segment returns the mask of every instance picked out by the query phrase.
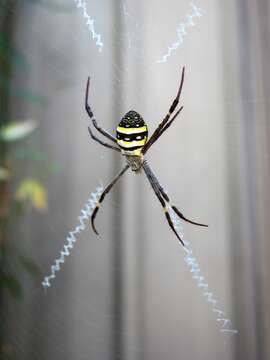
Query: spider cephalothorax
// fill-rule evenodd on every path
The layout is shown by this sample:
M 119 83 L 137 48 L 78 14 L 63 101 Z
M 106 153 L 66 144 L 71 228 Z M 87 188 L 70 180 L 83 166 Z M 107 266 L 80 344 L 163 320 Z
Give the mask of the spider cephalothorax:
M 126 158 L 127 162 L 133 171 L 140 171 L 143 161 L 143 156 L 141 150 L 145 144 L 147 140 L 148 134 L 148 129 L 146 124 L 140 114 L 133 110 L 132 110 L 127 113 L 124 116 L 117 127 L 116 134 L 117 143 L 121 149 L 122 153 Z
M 169 225 L 183 246 L 184 244 L 176 230 L 171 218 L 169 208 L 182 219 L 190 223 L 201 226 L 208 226 L 190 220 L 181 213 L 176 206 L 170 203 L 169 197 L 159 182 L 148 163 L 144 159 L 144 155 L 149 149 L 170 126 L 178 115 L 183 110 L 183 105 L 175 112 L 181 93 L 184 80 L 184 69 L 183 67 L 180 85 L 176 96 L 171 105 L 167 114 L 148 140 L 148 128 L 140 114 L 133 110 L 125 114 L 116 129 L 116 138 L 100 127 L 98 125 L 88 102 L 89 85 L 90 79 L 88 78 L 87 86 L 86 90 L 85 107 L 88 114 L 91 119 L 94 126 L 100 133 L 116 145 L 113 145 L 103 141 L 94 135 L 90 127 L 88 127 L 91 138 L 106 147 L 122 153 L 126 158 L 127 164 L 105 189 L 101 195 L 97 204 L 91 216 L 91 221 L 93 229 L 97 233 L 94 222 L 97 212 L 106 195 L 122 175 L 130 168 L 134 171 L 138 172 L 143 169 L 155 194 L 162 206 Z

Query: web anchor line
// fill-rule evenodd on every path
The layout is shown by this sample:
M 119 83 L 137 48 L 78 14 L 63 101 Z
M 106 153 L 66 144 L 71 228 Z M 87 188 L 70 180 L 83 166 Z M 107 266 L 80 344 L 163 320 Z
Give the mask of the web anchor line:
M 218 301 L 214 295 L 210 290 L 205 278 L 203 275 L 199 264 L 193 253 L 190 243 L 184 240 L 185 247 L 183 248 L 186 253 L 184 259 L 191 273 L 193 278 L 197 284 L 198 288 L 202 289 L 202 293 L 207 303 L 209 303 L 213 312 L 215 313 L 216 320 L 219 326 L 221 333 L 232 336 L 238 333 L 238 330 L 234 329 L 232 325 L 232 321 L 225 316 L 225 312 L 218 303 Z M 179 233 L 183 240 L 183 230 L 181 224 L 179 220 L 171 210 L 170 214 L 175 227 Z
M 42 285 L 45 289 L 51 286 L 51 280 L 56 277 L 56 272 L 60 270 L 62 265 L 65 261 L 66 257 L 70 256 L 70 251 L 73 249 L 74 245 L 77 240 L 77 235 L 84 231 L 86 226 L 84 221 L 88 221 L 97 203 L 99 198 L 103 191 L 103 186 L 97 187 L 95 192 L 92 192 L 90 197 L 84 206 L 80 211 L 81 215 L 78 217 L 79 223 L 74 230 L 70 231 L 66 238 L 66 242 L 61 251 L 60 252 L 60 256 L 56 259 L 55 259 L 54 263 L 51 267 L 51 272 L 49 276 L 44 277 L 44 280 L 42 281 Z
M 101 40 L 101 35 L 97 33 L 96 34 L 94 23 L 95 20 L 88 14 L 87 9 L 87 5 L 85 1 L 79 0 L 74 0 L 75 4 L 76 4 L 77 8 L 82 8 L 83 16 L 86 20 L 86 24 L 88 28 L 92 35 L 93 40 L 97 41 L 96 42 L 96 46 L 98 47 L 99 52 L 101 52 L 103 48 L 104 45 L 102 41 Z

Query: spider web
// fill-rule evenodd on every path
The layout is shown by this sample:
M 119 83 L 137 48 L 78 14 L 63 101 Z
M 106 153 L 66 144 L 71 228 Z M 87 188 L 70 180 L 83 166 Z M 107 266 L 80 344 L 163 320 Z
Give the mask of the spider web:
M 219 306 L 214 294 L 209 290 L 209 286 L 201 272 L 200 266 L 197 259 L 193 256 L 193 251 L 189 242 L 185 242 L 186 246 L 185 251 L 186 252 L 185 261 L 192 275 L 192 277 L 196 282 L 198 287 L 202 289 L 202 293 L 206 300 L 211 306 L 213 311 L 216 315 L 216 320 L 220 325 L 220 331 L 225 334 L 235 335 L 238 332 L 232 326 L 231 320 L 225 317 L 225 311 Z M 119 41 L 124 42 L 126 48 L 134 54 L 139 62 L 142 60 L 142 54 L 139 47 L 139 35 L 143 30 L 138 17 L 131 13 L 126 2 L 121 2 L 119 11 L 121 12 L 125 30 L 123 35 L 119 36 Z M 190 9 L 181 21 L 177 25 L 176 32 L 177 36 L 176 40 L 168 46 L 168 51 L 156 61 L 160 65 L 168 62 L 173 53 L 179 49 L 183 43 L 185 38 L 190 30 L 205 13 L 200 7 L 193 3 L 190 3 Z M 96 32 L 94 25 L 94 20 L 89 14 L 87 10 L 87 1 L 75 0 L 75 4 L 81 11 L 81 15 L 86 20 L 86 24 L 92 37 L 95 42 L 98 51 L 102 51 L 104 45 L 102 41 L 102 35 Z M 64 251 L 61 251 L 60 258 L 56 259 L 56 263 L 52 267 L 52 274 L 44 279 L 43 286 L 50 287 L 50 279 L 55 278 L 55 271 L 60 270 L 60 264 L 64 263 L 64 259 L 70 254 L 69 252 L 77 239 L 73 237 L 74 232 L 71 232 L 71 238 L 67 237 L 68 244 L 64 246 Z M 114 63 L 115 71 L 115 81 L 120 83 L 119 74 L 127 70 L 121 69 Z M 91 206 L 88 205 L 86 212 L 82 210 L 84 220 L 88 219 L 91 214 L 91 207 L 94 203 L 91 199 Z M 180 225 L 179 221 L 175 218 L 174 214 L 172 214 L 174 225 L 180 232 L 183 238 L 183 229 Z M 81 216 L 79 218 L 81 225 L 75 229 L 75 233 L 79 233 L 85 229 Z M 92 193 L 95 198 L 97 193 Z

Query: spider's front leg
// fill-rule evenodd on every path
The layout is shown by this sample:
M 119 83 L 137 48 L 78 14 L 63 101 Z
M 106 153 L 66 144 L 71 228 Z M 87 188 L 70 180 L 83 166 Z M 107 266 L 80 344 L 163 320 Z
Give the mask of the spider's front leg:
M 144 146 L 141 153 L 145 154 L 152 145 L 156 142 L 163 132 L 167 129 L 182 110 L 183 106 L 176 113 L 170 121 L 170 118 L 179 103 L 179 101 L 181 94 L 183 86 L 184 80 L 185 71 L 185 67 L 182 67 L 182 72 L 180 84 L 177 94 L 174 100 L 173 101 L 168 113 L 162 121 L 158 126 L 147 142 Z
M 88 101 L 89 97 L 90 77 L 88 77 L 87 86 L 86 85 L 85 104 L 85 108 L 87 113 L 92 121 L 93 124 L 97 131 L 98 131 L 104 136 L 115 143 L 117 143 L 117 140 L 110 134 L 106 131 L 100 127 L 98 125 L 94 116 L 91 108 Z M 101 140 L 94 135 L 90 127 L 88 127 L 89 133 L 92 139 L 98 142 L 105 147 L 113 149 L 119 152 L 122 151 L 117 147 L 113 146 Z
M 96 141 L 100 144 L 106 147 L 114 150 L 118 152 L 121 152 L 121 150 L 117 147 L 111 145 L 101 140 L 94 135 L 90 127 L 88 127 L 88 130 L 90 135 L 92 139 Z

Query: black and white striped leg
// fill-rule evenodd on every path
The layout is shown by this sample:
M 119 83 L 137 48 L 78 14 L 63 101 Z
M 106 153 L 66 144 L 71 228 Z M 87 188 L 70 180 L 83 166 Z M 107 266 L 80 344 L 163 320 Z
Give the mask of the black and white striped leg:
M 88 129 L 90 135 L 92 139 L 96 141 L 100 144 L 108 148 L 112 149 L 116 151 L 121 152 L 120 148 L 113 146 L 105 142 L 104 142 L 95 136 L 91 130 L 91 129 L 89 126 Z
M 156 183 L 155 184 L 155 180 L 152 176 L 151 172 L 149 171 L 149 167 L 147 163 L 145 161 L 143 164 L 143 168 L 147 177 L 149 181 L 151 186 L 155 193 L 163 208 L 165 215 L 167 221 L 170 227 L 177 237 L 183 246 L 186 246 L 177 232 L 175 228 L 172 220 L 170 216 L 168 208 L 165 201 L 162 196 Z
M 172 209 L 179 217 L 185 221 L 194 225 L 206 227 L 208 227 L 208 225 L 196 222 L 189 219 L 184 216 L 175 205 L 171 205 L 170 202 L 170 200 L 167 194 L 157 179 L 150 166 L 146 163 L 147 170 L 155 183 L 165 201 L 169 204 Z
M 91 224 L 93 229 L 96 234 L 98 234 L 98 233 L 95 226 L 94 221 L 101 204 L 103 201 L 105 197 L 110 191 L 111 189 L 120 178 L 127 170 L 129 167 L 129 165 L 126 165 L 121 171 L 110 183 L 104 190 L 100 197 L 98 202 L 94 210 L 93 211 L 91 218 Z
M 158 126 L 147 142 L 144 146 L 141 153 L 145 154 L 148 150 L 159 137 L 160 132 L 161 132 L 169 120 L 172 114 L 175 110 L 179 102 L 179 98 L 180 98 L 183 86 L 184 80 L 185 71 L 185 67 L 182 67 L 182 72 L 180 84 L 177 94 L 170 108 L 168 113 L 162 121 Z M 178 112 L 178 114 L 173 118 L 175 119 L 182 109 L 182 107 Z
M 89 97 L 90 78 L 91 77 L 88 77 L 86 89 L 85 100 L 85 107 L 86 111 L 91 119 L 93 124 L 97 131 L 98 131 L 103 135 L 112 141 L 116 143 L 117 143 L 117 141 L 115 137 L 114 137 L 109 133 L 105 130 L 100 127 L 97 123 L 91 108 L 88 101 Z
M 153 139 L 150 146 L 149 145 L 148 149 L 157 141 L 164 132 L 165 131 L 168 129 L 173 122 L 183 109 L 183 106 L 181 106 L 181 107 L 170 120 L 156 135 Z

